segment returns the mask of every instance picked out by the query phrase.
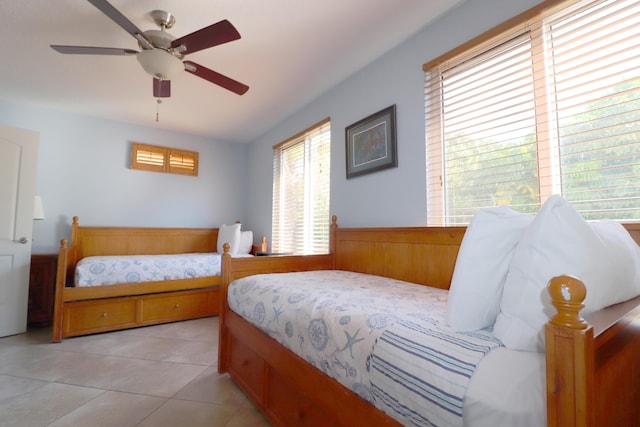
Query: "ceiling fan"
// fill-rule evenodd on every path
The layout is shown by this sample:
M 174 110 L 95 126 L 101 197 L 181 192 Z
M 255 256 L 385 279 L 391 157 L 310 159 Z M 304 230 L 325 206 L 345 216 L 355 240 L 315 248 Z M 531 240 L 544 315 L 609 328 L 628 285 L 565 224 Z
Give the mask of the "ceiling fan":
M 250 88 L 244 84 L 194 62 L 183 59 L 185 55 L 239 39 L 240 35 L 234 26 L 228 20 L 223 20 L 177 39 L 165 31 L 173 26 L 175 22 L 175 18 L 171 13 L 160 10 L 155 10 L 149 13 L 161 30 L 150 30 L 143 32 L 106 0 L 87 0 L 135 38 L 141 50 L 101 47 L 79 46 L 51 45 L 53 49 L 60 53 L 67 54 L 111 55 L 136 55 L 139 62 L 147 73 L 153 76 L 153 96 L 159 98 L 170 97 L 171 87 L 171 79 L 183 70 L 240 95 L 244 94 Z

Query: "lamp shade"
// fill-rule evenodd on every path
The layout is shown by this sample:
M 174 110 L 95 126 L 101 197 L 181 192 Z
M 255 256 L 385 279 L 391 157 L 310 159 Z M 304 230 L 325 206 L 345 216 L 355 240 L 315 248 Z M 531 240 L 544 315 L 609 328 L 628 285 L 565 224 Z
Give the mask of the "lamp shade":
M 147 73 L 157 78 L 165 80 L 170 80 L 180 72 L 184 71 L 184 66 L 181 60 L 167 51 L 160 49 L 155 49 L 151 50 L 144 50 L 138 53 L 137 59 Z
M 45 219 L 42 201 L 41 197 L 36 195 L 35 197 L 33 219 L 36 220 L 43 220 Z

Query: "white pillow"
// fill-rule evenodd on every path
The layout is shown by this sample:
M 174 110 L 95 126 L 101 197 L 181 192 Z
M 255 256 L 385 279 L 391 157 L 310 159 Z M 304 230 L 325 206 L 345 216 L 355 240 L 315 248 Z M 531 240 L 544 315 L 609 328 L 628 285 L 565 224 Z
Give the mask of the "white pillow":
M 463 238 L 456 262 L 448 297 L 447 318 L 449 325 L 458 332 L 479 330 L 493 325 L 499 312 L 503 288 L 511 260 L 516 246 L 524 230 L 533 221 L 534 215 L 517 212 L 505 206 L 479 210 L 470 223 Z
M 253 245 L 253 231 L 241 231 L 240 241 L 238 253 L 241 254 L 248 254 L 251 252 Z
M 230 254 L 237 254 L 240 246 L 241 226 L 240 222 L 232 225 L 228 225 L 224 224 L 219 227 L 218 235 L 217 248 L 217 252 L 221 253 L 225 252 L 223 248 L 224 243 L 229 243 L 230 247 Z
M 552 277 L 563 274 L 573 275 L 582 280 L 588 290 L 582 314 L 588 313 L 631 298 L 640 293 L 640 249 L 621 224 L 606 220 L 588 224 L 565 199 L 559 196 L 552 196 L 542 207 L 530 226 L 524 233 L 514 253 L 503 292 L 501 311 L 497 318 L 493 334 L 510 349 L 529 351 L 544 351 L 544 325 L 556 311 L 551 304 L 547 289 L 548 282 Z

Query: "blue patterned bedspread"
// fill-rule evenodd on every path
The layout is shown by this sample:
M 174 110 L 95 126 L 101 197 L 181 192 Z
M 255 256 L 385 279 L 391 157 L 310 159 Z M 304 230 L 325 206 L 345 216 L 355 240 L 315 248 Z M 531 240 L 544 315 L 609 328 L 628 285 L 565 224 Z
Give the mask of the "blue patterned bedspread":
M 125 283 L 132 283 L 202 277 L 213 276 L 219 276 L 221 271 L 221 253 L 191 253 L 189 254 L 163 255 L 100 256 L 87 257 L 80 260 L 76 266 L 75 275 L 75 286 L 95 286 Z
M 449 405 L 449 397 L 433 399 L 422 390 L 402 384 L 402 396 L 395 395 L 396 382 L 406 382 L 405 374 L 416 377 L 415 381 L 433 383 L 428 386 L 459 397 L 452 397 L 455 416 L 462 426 L 461 404 L 466 387 L 463 383 L 469 379 L 477 362 L 493 346 L 500 345 L 496 340 L 484 340 L 491 332 L 481 332 L 478 336 L 461 337 L 449 330 L 445 323 L 447 291 L 376 276 L 335 270 L 249 276 L 235 281 L 229 287 L 228 300 L 230 308 L 286 347 L 319 369 L 402 423 L 420 425 L 456 425 L 448 422 L 449 416 L 443 416 L 437 406 L 443 404 Z M 424 339 L 434 339 L 438 342 L 424 345 L 424 349 L 413 348 L 400 342 L 412 343 Z M 418 375 L 425 363 L 437 368 L 430 377 L 423 378 Z M 425 411 L 431 413 L 436 405 L 432 424 L 422 423 Z M 443 380 L 445 374 L 465 377 Z M 405 368 L 400 365 L 406 362 L 415 363 L 412 367 Z M 413 404 L 426 405 L 426 408 L 411 408 Z

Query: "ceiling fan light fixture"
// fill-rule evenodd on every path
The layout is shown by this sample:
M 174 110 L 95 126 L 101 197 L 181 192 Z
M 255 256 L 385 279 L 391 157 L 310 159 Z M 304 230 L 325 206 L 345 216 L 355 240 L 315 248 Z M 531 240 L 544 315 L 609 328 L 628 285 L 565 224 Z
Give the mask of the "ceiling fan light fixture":
M 144 50 L 138 53 L 137 58 L 138 61 L 146 72 L 156 78 L 166 80 L 170 80 L 185 69 L 181 60 L 172 54 L 162 49 L 154 49 L 152 50 Z
M 146 72 L 153 77 L 153 93 L 156 98 L 170 97 L 170 82 L 178 73 L 186 71 L 200 78 L 240 95 L 244 94 L 250 87 L 207 68 L 189 61 L 183 61 L 185 55 L 189 54 L 240 39 L 240 34 L 234 26 L 226 19 L 200 29 L 178 38 L 165 31 L 173 26 L 175 22 L 175 18 L 171 13 L 160 10 L 154 10 L 150 12 L 151 17 L 161 30 L 150 30 L 143 32 L 132 22 L 106 0 L 88 0 L 94 6 L 138 41 L 141 52 L 131 49 L 104 47 L 50 45 L 53 49 L 63 54 L 108 55 L 137 55 L 137 60 Z

